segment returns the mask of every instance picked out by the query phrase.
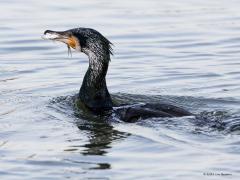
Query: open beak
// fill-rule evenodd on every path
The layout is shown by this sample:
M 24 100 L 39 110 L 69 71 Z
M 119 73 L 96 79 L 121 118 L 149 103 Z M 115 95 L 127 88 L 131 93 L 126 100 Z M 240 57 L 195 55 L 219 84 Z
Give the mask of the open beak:
M 71 50 L 71 46 L 73 49 L 77 49 L 76 48 L 77 43 L 76 38 L 75 38 L 71 35 L 68 33 L 64 32 L 60 32 L 56 31 L 46 30 L 42 36 L 42 39 L 47 40 L 59 41 L 65 43 L 67 46 L 68 50 L 68 54 L 72 55 Z
M 70 37 L 68 35 L 64 35 L 64 32 L 60 32 L 48 30 L 46 30 L 42 36 L 43 39 L 46 40 L 52 40 L 64 42 Z

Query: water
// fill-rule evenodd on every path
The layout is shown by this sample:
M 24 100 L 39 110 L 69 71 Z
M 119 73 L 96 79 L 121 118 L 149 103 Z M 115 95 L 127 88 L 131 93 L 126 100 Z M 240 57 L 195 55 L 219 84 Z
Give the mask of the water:
M 79 1 L 75 0 L 67 1 L 1 0 L 0 5 L 1 14 L 0 19 L 0 105 L 0 179 L 7 179 L 162 179 L 240 179 L 240 143 L 239 139 L 240 121 L 240 50 L 240 10 L 240 2 L 236 0 L 202 1 L 187 0 L 179 1 L 175 0 L 163 1 L 153 0 L 113 1 L 105 0 Z M 115 119 L 108 121 L 75 109 L 72 99 L 78 92 L 83 77 L 88 65 L 87 57 L 79 53 L 74 53 L 72 58 L 67 56 L 67 49 L 63 44 L 43 41 L 40 37 L 46 29 L 65 30 L 79 26 L 97 29 L 114 43 L 114 52 L 107 78 L 109 90 L 116 99 L 132 103 L 159 101 L 177 104 L 199 115 L 200 120 L 193 117 L 177 118 L 154 118 L 134 123 L 125 123 Z

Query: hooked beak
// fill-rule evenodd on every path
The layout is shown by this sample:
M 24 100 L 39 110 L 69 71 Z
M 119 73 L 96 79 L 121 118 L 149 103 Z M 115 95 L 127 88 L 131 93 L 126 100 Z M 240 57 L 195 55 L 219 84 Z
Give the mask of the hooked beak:
M 69 38 L 69 35 L 64 33 L 65 32 L 60 32 L 48 30 L 46 30 L 42 36 L 43 39 L 46 40 L 51 40 L 60 41 L 66 43 L 65 41 Z
M 43 35 L 42 38 L 42 39 L 47 40 L 59 41 L 65 43 L 67 46 L 68 50 L 68 54 L 71 54 L 71 46 L 74 49 L 76 49 L 76 47 L 79 47 L 79 43 L 76 37 L 75 37 L 71 34 L 68 32 L 64 31 L 62 32 L 58 31 L 46 30 Z

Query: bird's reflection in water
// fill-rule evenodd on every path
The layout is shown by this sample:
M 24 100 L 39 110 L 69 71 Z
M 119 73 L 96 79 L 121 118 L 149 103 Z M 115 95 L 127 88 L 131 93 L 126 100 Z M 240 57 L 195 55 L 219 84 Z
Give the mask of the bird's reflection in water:
M 76 113 L 75 116 L 80 120 L 76 122 L 77 127 L 82 131 L 85 131 L 89 139 L 88 142 L 83 145 L 84 149 L 81 153 L 82 155 L 87 156 L 95 155 L 102 156 L 107 155 L 108 151 L 112 148 L 111 143 L 115 141 L 122 140 L 128 136 L 129 136 L 129 134 L 115 130 L 111 124 L 107 121 L 105 116 L 94 116 L 80 112 L 81 113 Z M 98 166 L 90 169 L 110 169 L 111 165 L 108 163 L 98 163 Z
M 96 116 L 91 113 L 81 109 L 76 106 L 76 96 L 68 96 L 66 97 L 58 97 L 51 101 L 51 106 L 56 112 L 60 112 L 62 114 L 71 114 L 72 118 L 75 119 L 75 123 L 81 132 L 87 137 L 87 141 L 82 142 L 82 139 L 77 138 L 76 140 L 68 140 L 71 141 L 75 141 L 75 143 L 80 140 L 79 144 L 72 145 L 63 151 L 74 152 L 79 152 L 88 159 L 87 156 L 106 156 L 109 151 L 111 150 L 113 142 L 120 141 L 124 139 L 130 135 L 130 134 L 116 130 L 113 126 L 113 121 L 109 120 L 109 115 Z M 67 160 L 73 163 L 77 163 L 85 166 L 86 164 L 87 169 L 110 169 L 111 165 L 107 162 L 99 162 L 97 159 L 97 162 L 93 162 L 92 159 L 88 161 L 89 160 L 83 160 L 80 156 L 80 159 L 76 158 L 67 158 Z

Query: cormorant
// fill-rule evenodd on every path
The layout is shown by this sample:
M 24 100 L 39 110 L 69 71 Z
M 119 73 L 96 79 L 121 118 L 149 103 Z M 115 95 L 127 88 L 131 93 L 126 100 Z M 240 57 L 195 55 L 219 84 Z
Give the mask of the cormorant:
M 106 38 L 96 30 L 88 28 L 76 28 L 65 31 L 57 31 L 47 30 L 44 32 L 43 39 L 58 41 L 62 42 L 66 44 L 70 53 L 71 53 L 71 47 L 77 51 L 85 53 L 89 59 L 89 66 L 87 71 L 84 77 L 79 93 L 78 98 L 81 103 L 88 109 L 94 113 L 98 113 L 97 114 L 108 111 L 112 111 L 119 115 L 120 119 L 125 121 L 130 122 L 137 120 L 141 118 L 143 119 L 151 117 L 175 117 L 188 116 L 193 114 L 179 107 L 173 106 L 175 105 L 150 103 L 116 107 L 118 108 L 113 108 L 116 106 L 113 102 L 111 96 L 108 91 L 105 78 L 106 76 L 110 60 L 110 55 L 112 55 L 112 43 Z

